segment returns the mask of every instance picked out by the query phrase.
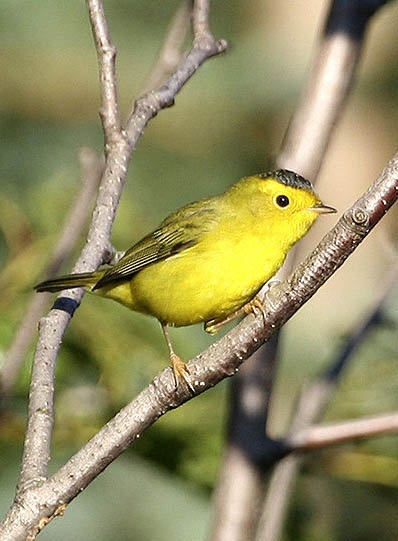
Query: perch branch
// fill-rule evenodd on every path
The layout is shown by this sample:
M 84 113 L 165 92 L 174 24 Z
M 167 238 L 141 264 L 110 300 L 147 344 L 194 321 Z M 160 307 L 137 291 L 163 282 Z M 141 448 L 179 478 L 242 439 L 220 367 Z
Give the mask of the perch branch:
M 398 198 L 398 152 L 367 192 L 348 209 L 334 227 L 307 258 L 289 277 L 286 281 L 272 288 L 264 299 L 265 315 L 251 315 L 215 344 L 188 363 L 192 382 L 197 395 L 238 370 L 243 361 L 251 355 L 264 341 L 268 339 L 333 275 Z M 176 389 L 171 368 L 166 368 L 131 402 L 112 419 L 50 479 L 26 491 L 11 509 L 0 527 L 0 534 L 7 531 L 13 534 L 6 539 L 18 539 L 43 518 L 52 516 L 60 504 L 66 504 L 77 495 L 111 462 L 162 415 L 193 397 L 183 385 Z
M 317 427 L 311 427 L 322 415 L 328 404 L 338 380 L 352 353 L 369 333 L 371 329 L 379 320 L 382 309 L 392 290 L 396 285 L 396 280 L 398 268 L 398 262 L 391 269 L 388 276 L 384 282 L 383 290 L 378 295 L 373 307 L 368 316 L 343 345 L 337 357 L 324 372 L 324 374 L 303 390 L 292 424 L 292 436 L 287 438 L 283 447 L 284 452 L 294 451 L 294 445 L 290 440 L 302 431 L 309 430 Z M 269 482 L 258 529 L 257 541 L 276 541 L 281 538 L 281 533 L 288 507 L 289 498 L 293 489 L 295 479 L 303 461 L 303 455 L 293 454 L 282 459 L 275 467 Z M 274 457 L 276 461 L 280 457 Z

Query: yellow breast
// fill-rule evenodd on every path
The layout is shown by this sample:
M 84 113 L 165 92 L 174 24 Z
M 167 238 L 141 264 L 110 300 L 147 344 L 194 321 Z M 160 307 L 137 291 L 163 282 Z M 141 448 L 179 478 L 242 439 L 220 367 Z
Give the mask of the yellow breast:
M 287 252 L 260 233 L 244 234 L 238 228 L 234 231 L 229 230 L 227 235 L 221 226 L 195 246 L 175 256 L 144 269 L 132 279 L 130 286 L 133 309 L 149 314 L 164 322 L 177 326 L 184 326 L 225 316 L 246 303 L 275 272 L 281 266 Z

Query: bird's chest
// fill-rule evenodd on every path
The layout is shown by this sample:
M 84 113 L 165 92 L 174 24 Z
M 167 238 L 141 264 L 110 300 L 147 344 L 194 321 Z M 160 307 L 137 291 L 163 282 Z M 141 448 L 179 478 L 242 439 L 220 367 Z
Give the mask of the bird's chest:
M 271 240 L 259 234 L 229 236 L 228 240 L 221 239 L 214 243 L 213 249 L 209 255 L 209 261 L 206 269 L 207 281 L 210 287 L 218 291 L 224 298 L 226 304 L 231 303 L 234 309 L 248 301 L 258 290 L 277 270 L 283 262 L 285 254 L 280 248 L 275 250 Z
M 274 251 L 273 244 L 261 235 L 254 234 L 248 235 L 234 234 L 228 231 L 228 235 L 220 234 L 211 237 L 180 254 L 143 270 L 132 282 L 133 294 L 139 303 L 141 311 L 150 313 L 159 319 L 178 326 L 187 325 L 225 316 L 249 301 L 262 285 L 273 275 L 283 262 L 284 254 L 282 250 Z

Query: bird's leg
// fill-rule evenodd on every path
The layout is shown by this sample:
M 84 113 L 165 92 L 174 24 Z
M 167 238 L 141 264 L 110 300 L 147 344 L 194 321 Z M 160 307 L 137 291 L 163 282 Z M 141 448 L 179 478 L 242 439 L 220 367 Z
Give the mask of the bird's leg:
M 174 375 L 175 383 L 177 388 L 180 380 L 183 379 L 191 391 L 196 392 L 191 382 L 188 368 L 184 362 L 174 351 L 169 334 L 167 324 L 161 323 L 163 334 L 167 344 L 169 352 L 169 355 Z
M 204 327 L 206 332 L 213 334 L 217 333 L 223 326 L 240 317 L 252 313 L 255 315 L 262 314 L 265 322 L 265 316 L 264 305 L 258 294 L 253 299 L 244 305 L 240 308 L 228 315 L 222 319 L 216 319 L 206 322 Z

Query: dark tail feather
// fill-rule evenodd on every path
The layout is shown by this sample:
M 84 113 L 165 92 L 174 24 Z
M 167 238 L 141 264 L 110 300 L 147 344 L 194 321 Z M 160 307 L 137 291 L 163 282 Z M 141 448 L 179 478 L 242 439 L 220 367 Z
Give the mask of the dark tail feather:
M 97 272 L 65 275 L 57 278 L 44 281 L 33 287 L 38 292 L 54 292 L 77 287 L 84 287 L 89 290 L 91 290 L 104 274 L 104 271 L 95 271 Z

